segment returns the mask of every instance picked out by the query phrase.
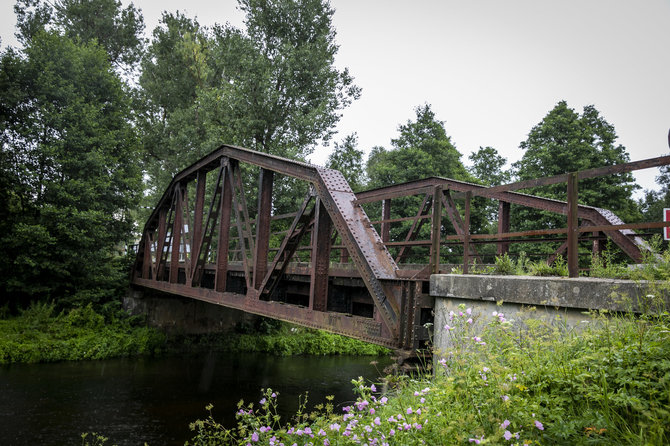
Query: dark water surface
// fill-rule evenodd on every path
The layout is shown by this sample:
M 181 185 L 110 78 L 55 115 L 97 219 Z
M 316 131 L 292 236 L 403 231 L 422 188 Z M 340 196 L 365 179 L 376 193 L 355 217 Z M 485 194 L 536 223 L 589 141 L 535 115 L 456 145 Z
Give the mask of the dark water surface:
M 207 416 L 204 406 L 213 403 L 215 420 L 229 426 L 235 425 L 234 414 L 239 400 L 259 402 L 261 389 L 269 387 L 279 392 L 279 407 L 283 421 L 298 408 L 298 395 L 309 391 L 309 406 L 324 402 L 326 395 L 333 395 L 340 406 L 353 399 L 351 379 L 360 376 L 375 380 L 389 360 L 369 357 L 278 357 L 261 354 L 241 354 L 212 353 L 177 357 L 120 359 L 101 361 L 0 366 L 0 445 L 81 445 L 81 432 L 98 432 L 110 438 L 108 445 L 181 445 L 191 436 L 188 423 Z M 378 365 L 370 365 L 375 360 L 380 361 Z

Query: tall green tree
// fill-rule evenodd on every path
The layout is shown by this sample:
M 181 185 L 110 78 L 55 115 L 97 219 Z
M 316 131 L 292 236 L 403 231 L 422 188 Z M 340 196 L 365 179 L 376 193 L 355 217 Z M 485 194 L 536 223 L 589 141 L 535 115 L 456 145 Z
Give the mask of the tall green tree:
M 130 100 L 118 75 L 112 70 L 107 52 L 95 42 L 84 44 L 55 31 L 36 31 L 23 51 L 5 50 L 0 61 L 2 137 L 1 177 L 10 187 L 5 193 L 6 202 L 2 207 L 4 226 L 0 241 L 5 250 L 0 262 L 0 294 L 3 298 L 24 299 L 49 298 L 83 300 L 99 300 L 112 290 L 123 273 L 115 265 L 133 226 L 128 212 L 136 205 L 141 183 L 138 165 L 138 140 L 130 120 Z
M 524 152 L 523 158 L 513 165 L 519 180 L 533 179 L 593 168 L 629 162 L 630 158 L 624 146 L 616 143 L 617 137 L 614 127 L 605 120 L 593 105 L 586 106 L 580 115 L 564 101 L 560 101 L 530 132 L 528 138 L 519 145 Z M 579 181 L 579 203 L 608 209 L 614 212 L 626 222 L 637 221 L 640 217 L 639 211 L 631 194 L 638 188 L 631 174 L 621 174 L 601 177 Z M 566 184 L 558 184 L 532 189 L 531 193 L 561 200 L 566 200 Z M 545 218 L 545 223 L 564 226 L 564 217 L 552 217 Z M 523 227 L 528 224 L 517 220 L 517 224 Z M 530 220 L 530 216 L 519 216 Z
M 472 181 L 472 178 L 461 161 L 461 155 L 446 132 L 443 121 L 438 120 L 429 103 L 415 108 L 416 120 L 410 120 L 398 127 L 399 136 L 391 141 L 393 147 L 390 151 L 380 147 L 373 148 L 367 163 L 368 187 L 382 187 L 435 176 L 468 181 Z M 412 217 L 416 215 L 422 202 L 423 197 L 416 196 L 403 198 L 393 199 L 391 206 L 391 218 Z M 410 227 L 412 222 L 406 222 L 391 225 L 391 236 L 395 241 L 404 238 Z M 425 262 L 427 258 L 427 249 L 414 247 L 412 261 Z M 430 239 L 430 225 L 424 224 L 416 239 Z M 472 228 L 480 228 L 482 219 L 477 214 L 473 214 Z M 380 209 L 369 206 L 368 212 L 376 219 L 380 217 Z M 447 223 L 442 230 L 453 234 L 454 230 Z
M 335 142 L 333 151 L 329 156 L 326 166 L 329 168 L 338 170 L 342 173 L 354 192 L 360 191 L 363 187 L 365 183 L 364 173 L 363 151 L 358 149 L 358 138 L 356 132 L 345 137 L 341 143 Z
M 110 63 L 117 68 L 130 69 L 140 60 L 144 45 L 142 34 L 145 29 L 142 14 L 132 3 L 124 8 L 119 0 L 57 0 L 52 2 L 41 0 L 18 0 L 14 8 L 17 15 L 17 37 L 26 46 L 35 35 L 45 29 L 59 30 L 76 42 L 89 43 L 94 41 L 106 50 Z
M 429 103 L 415 108 L 416 121 L 409 120 L 398 127 L 399 136 L 391 141 L 393 149 L 388 151 L 381 147 L 374 148 L 367 164 L 367 172 L 369 179 L 369 187 L 380 187 L 425 178 L 431 176 L 438 176 L 461 180 L 472 179 L 461 161 L 461 155 L 453 144 L 444 127 L 444 122 L 437 119 Z
M 338 48 L 332 23 L 333 10 L 326 0 L 239 0 L 240 7 L 246 14 L 244 31 L 228 25 L 204 29 L 195 22 L 182 16 L 164 15 L 162 25 L 156 30 L 146 58 L 140 84 L 150 106 L 143 128 L 150 186 L 156 195 L 160 194 L 173 174 L 223 143 L 228 143 L 295 159 L 303 159 L 313 151 L 318 142 L 329 140 L 340 117 L 340 111 L 361 94 L 347 70 L 338 70 L 333 63 Z M 291 192 L 290 181 L 277 180 L 276 188 Z

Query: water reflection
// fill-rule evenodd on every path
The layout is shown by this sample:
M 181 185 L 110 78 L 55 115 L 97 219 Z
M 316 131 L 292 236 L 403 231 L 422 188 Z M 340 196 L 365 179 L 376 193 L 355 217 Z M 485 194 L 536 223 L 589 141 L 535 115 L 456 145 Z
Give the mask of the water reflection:
M 235 425 L 234 412 L 240 399 L 257 402 L 260 398 L 260 389 L 270 387 L 279 392 L 280 412 L 284 420 L 298 408 L 298 396 L 309 390 L 310 406 L 324 401 L 326 395 L 334 395 L 336 403 L 341 405 L 353 399 L 351 379 L 361 375 L 373 380 L 390 360 L 366 357 L 277 357 L 260 354 L 231 354 L 211 353 L 182 357 L 124 359 L 102 361 L 28 365 L 23 364 L 0 367 L 0 444 L 17 445 L 50 444 L 81 444 L 79 433 L 84 432 L 101 432 L 117 445 L 161 445 L 182 444 L 190 435 L 187 423 L 206 416 L 205 405 L 213 402 L 215 419 L 225 425 Z M 373 359 L 381 362 L 376 366 L 369 364 Z

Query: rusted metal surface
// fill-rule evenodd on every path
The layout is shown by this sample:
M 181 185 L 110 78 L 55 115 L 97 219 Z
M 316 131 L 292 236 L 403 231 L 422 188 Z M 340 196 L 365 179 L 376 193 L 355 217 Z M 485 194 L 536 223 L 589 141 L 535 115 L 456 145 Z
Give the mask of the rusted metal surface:
M 611 212 L 600 208 L 578 205 L 578 180 L 670 163 L 670 156 L 534 180 L 533 186 L 566 182 L 566 201 L 554 200 L 513 192 L 532 183 L 524 182 L 490 188 L 449 179 L 433 177 L 354 194 L 340 172 L 232 146 L 222 146 L 175 176 L 144 227 L 133 271 L 132 284 L 197 299 L 311 327 L 332 331 L 409 352 L 418 348 L 430 337 L 423 324 L 432 304 L 421 288 L 432 273 L 439 273 L 443 258 L 461 250 L 463 272 L 467 272 L 472 259 L 483 261 L 474 247 L 494 242 L 498 255 L 508 252 L 510 243 L 523 242 L 539 243 L 552 242 L 558 247 L 548 261 L 565 252 L 571 277 L 579 274 L 577 248 L 580 242 L 592 243 L 595 254 L 601 250 L 607 237 L 637 262 L 648 245 L 633 229 L 667 227 L 670 223 L 659 222 L 626 224 Z M 565 227 L 511 232 L 511 205 L 523 206 L 569 216 Z M 283 176 L 307 183 L 309 191 L 294 211 L 274 215 L 275 181 Z M 474 195 L 498 201 L 498 218 L 496 234 L 472 234 L 471 220 Z M 362 206 L 379 203 L 373 223 Z M 251 198 L 243 185 L 258 183 L 258 193 Z M 257 179 L 242 177 L 246 171 L 257 172 Z M 404 202 L 413 203 L 414 208 L 402 208 Z M 196 192 L 189 202 L 189 190 Z M 444 233 L 451 227 L 456 234 Z M 430 219 L 429 231 L 423 226 Z M 247 202 L 257 203 L 251 210 Z M 240 168 L 244 163 L 253 169 Z

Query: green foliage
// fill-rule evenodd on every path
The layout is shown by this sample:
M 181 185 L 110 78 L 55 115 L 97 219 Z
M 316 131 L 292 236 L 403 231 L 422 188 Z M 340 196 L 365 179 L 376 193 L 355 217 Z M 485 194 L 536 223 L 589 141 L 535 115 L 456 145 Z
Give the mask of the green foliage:
M 108 319 L 94 310 L 91 304 L 55 314 L 55 303 L 36 302 L 15 317 L 0 320 L 0 364 L 19 362 L 50 362 L 68 360 L 105 359 L 114 357 L 158 353 L 165 348 L 166 338 L 162 333 L 155 329 L 135 324 L 135 320 L 122 311 L 107 309 Z
M 624 146 L 616 144 L 617 136 L 614 127 L 605 120 L 594 106 L 585 106 L 581 115 L 569 107 L 565 101 L 560 101 L 529 133 L 528 138 L 520 144 L 524 152 L 522 159 L 513 165 L 519 180 L 533 179 L 593 168 L 629 162 L 630 158 Z M 636 203 L 632 198 L 632 193 L 637 187 L 631 174 L 622 174 L 588 179 L 578 182 L 579 203 L 611 210 L 626 222 L 636 222 L 640 217 Z M 542 227 L 552 227 L 565 226 L 564 217 L 544 214 L 534 210 L 520 208 L 513 212 L 513 226 L 521 230 Z M 566 200 L 566 184 L 553 185 L 530 189 L 530 193 L 550 198 Z
M 14 8 L 17 16 L 18 39 L 29 46 L 31 40 L 43 29 L 56 29 L 75 41 L 87 44 L 95 42 L 105 50 L 112 65 L 131 69 L 139 61 L 143 48 L 143 40 L 141 36 L 144 30 L 143 19 L 139 11 L 131 4 L 123 9 L 120 0 L 59 0 L 52 2 L 37 0 L 18 0 Z
M 181 338 L 172 339 L 171 345 L 176 349 L 180 349 L 187 345 L 189 350 L 203 348 L 234 352 L 259 352 L 282 356 L 297 355 L 352 355 L 369 356 L 389 355 L 389 350 L 384 347 L 324 331 L 299 327 L 288 324 L 281 324 L 279 329 L 274 328 L 267 330 L 263 330 L 264 322 L 252 332 L 234 333 L 223 336 L 217 335 Z
M 141 93 L 147 106 L 141 120 L 146 155 L 145 159 L 151 193 L 148 204 L 154 204 L 174 174 L 225 142 L 276 155 L 302 160 L 313 151 L 318 142 L 329 140 L 340 117 L 340 111 L 361 95 L 347 69 L 339 70 L 333 64 L 338 48 L 332 23 L 333 10 L 325 0 L 239 0 L 240 9 L 246 14 L 244 31 L 228 25 L 203 28 L 196 21 L 179 14 L 164 14 L 160 25 L 153 32 L 153 38 L 143 63 L 143 71 L 140 79 Z M 288 192 L 290 202 L 297 191 L 278 177 L 275 187 Z M 280 202 L 275 204 L 280 214 L 288 204 Z
M 357 133 L 350 134 L 352 135 L 347 135 L 341 143 L 335 142 L 335 146 L 326 163 L 326 167 L 338 170 L 342 173 L 354 192 L 360 191 L 365 183 L 365 178 L 363 158 L 363 151 L 357 149 L 358 141 Z
M 80 44 L 54 31 L 34 33 L 24 51 L 5 50 L 0 61 L 0 81 L 9 88 L 3 91 L 2 133 L 3 153 L 0 177 L 9 178 L 8 203 L 2 210 L 4 221 L 0 241 L 6 249 L 0 265 L 0 293 L 4 299 L 26 300 L 39 297 L 60 298 L 82 293 L 88 297 L 114 294 L 113 290 L 123 281 L 115 263 L 133 227 L 128 211 L 137 204 L 140 185 L 140 171 L 137 163 L 138 141 L 130 121 L 130 101 L 121 78 L 112 71 L 105 51 L 95 43 Z
M 494 313 L 492 323 L 477 324 L 478 316 L 463 306 L 458 313 L 452 312 L 444 328 L 451 340 L 448 351 L 438 352 L 439 359 L 422 374 L 388 377 L 382 385 L 367 384 L 360 378 L 351 381 L 358 396 L 356 403 L 343 408 L 344 415 L 335 412 L 329 400 L 310 415 L 300 410 L 294 420 L 281 423 L 276 413 L 279 395 L 267 388 L 258 405 L 239 403 L 236 428 L 226 429 L 214 420 L 211 405 L 207 407 L 210 417 L 190 424 L 195 436 L 189 444 L 297 444 L 351 445 L 358 444 L 417 445 L 428 444 L 553 444 L 578 445 L 595 444 L 616 445 L 667 444 L 670 440 L 670 410 L 670 360 L 669 317 L 667 313 L 659 317 L 613 317 L 595 314 L 577 331 L 547 322 L 529 312 L 516 321 L 507 320 L 503 314 Z

